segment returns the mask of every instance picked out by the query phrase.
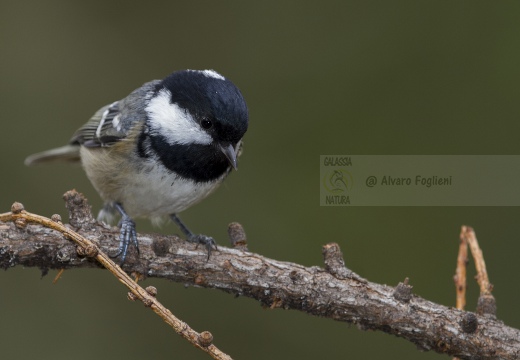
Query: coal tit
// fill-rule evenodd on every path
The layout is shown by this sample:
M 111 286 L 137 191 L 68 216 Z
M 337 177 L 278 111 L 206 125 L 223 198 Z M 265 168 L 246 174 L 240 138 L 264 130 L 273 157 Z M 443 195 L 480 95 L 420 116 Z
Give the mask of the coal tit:
M 24 163 L 30 165 L 57 160 L 74 162 L 81 161 L 88 177 L 105 203 L 97 219 L 110 221 L 114 215 L 121 214 L 119 248 L 114 257 L 121 256 L 121 264 L 125 260 L 130 242 L 138 248 L 134 218 L 145 217 L 155 220 L 168 216 L 178 225 L 189 241 L 205 245 L 209 257 L 212 248 L 217 246 L 213 238 L 203 235 L 195 235 L 182 223 L 177 214 L 203 199 L 216 189 L 233 168 L 237 169 L 237 158 L 241 151 L 243 137 L 248 127 L 248 110 L 242 94 L 232 82 L 213 70 L 185 70 L 175 72 L 162 80 L 156 80 L 146 83 L 125 98 L 103 107 L 94 114 L 92 118 L 73 135 L 69 145 L 29 156 Z

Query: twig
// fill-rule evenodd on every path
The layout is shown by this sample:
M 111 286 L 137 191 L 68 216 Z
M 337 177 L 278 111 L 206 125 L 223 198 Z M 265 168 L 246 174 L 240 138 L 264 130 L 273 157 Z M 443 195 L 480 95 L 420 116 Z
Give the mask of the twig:
M 115 263 L 111 260 L 109 256 L 100 250 L 99 247 L 76 232 L 68 228 L 61 223 L 59 216 L 53 216 L 53 220 L 37 215 L 25 211 L 22 204 L 14 202 L 11 213 L 0 214 L 0 221 L 6 222 L 13 221 L 17 227 L 24 227 L 29 223 L 36 223 L 60 232 L 67 238 L 73 240 L 78 246 L 77 251 L 81 255 L 96 259 L 101 264 L 115 276 L 122 283 L 130 290 L 129 299 L 142 301 L 145 306 L 150 308 L 168 324 L 180 335 L 191 343 L 196 347 L 208 353 L 215 359 L 223 360 L 232 358 L 224 353 L 212 344 L 212 334 L 206 331 L 199 334 L 175 316 L 155 298 L 157 292 L 154 287 L 149 287 L 145 290 L 140 286 Z
M 467 286 L 466 279 L 466 269 L 468 260 L 467 255 L 468 249 L 468 245 L 465 237 L 463 232 L 464 230 L 464 226 L 459 237 L 459 250 L 457 260 L 456 272 L 453 278 L 455 284 L 456 290 L 456 308 L 460 310 L 464 310 L 466 303 L 466 290 Z M 459 357 L 454 357 L 453 360 L 459 360 Z
M 489 281 L 483 254 L 478 244 L 474 230 L 470 227 L 466 226 L 462 226 L 460 235 L 459 250 L 457 260 L 456 274 L 454 276 L 454 280 L 456 288 L 456 305 L 457 309 L 464 310 L 466 303 L 466 269 L 468 261 L 468 246 L 470 247 L 472 255 L 474 259 L 477 272 L 476 279 L 480 289 L 480 293 L 477 306 L 477 313 L 483 315 L 487 315 L 495 317 L 496 311 L 496 305 L 494 297 L 491 294 L 492 286 Z M 475 331 L 478 325 L 477 317 L 468 315 L 461 320 L 461 325 L 466 331 L 471 332 Z M 456 357 L 452 360 L 459 360 Z
M 461 231 L 461 239 L 468 244 L 471 251 L 472 256 L 474 260 L 477 273 L 476 280 L 480 288 L 480 293 L 477 305 L 477 313 L 483 315 L 487 315 L 494 318 L 496 315 L 496 303 L 495 299 L 491 293 L 493 287 L 489 280 L 485 263 L 482 251 L 479 246 L 474 230 L 468 226 L 462 226 Z
M 477 272 L 476 280 L 480 287 L 480 293 L 483 295 L 487 295 L 491 294 L 492 286 L 489 281 L 483 254 L 480 248 L 474 231 L 471 227 L 463 226 L 461 230 L 461 237 L 463 237 L 469 246 L 474 259 Z
M 464 310 L 466 303 L 466 268 L 468 260 L 467 255 L 467 249 L 468 247 L 466 239 L 464 235 L 464 226 L 460 235 L 458 258 L 457 256 L 457 263 L 456 272 L 454 276 L 454 281 L 456 289 L 456 308 L 460 310 Z

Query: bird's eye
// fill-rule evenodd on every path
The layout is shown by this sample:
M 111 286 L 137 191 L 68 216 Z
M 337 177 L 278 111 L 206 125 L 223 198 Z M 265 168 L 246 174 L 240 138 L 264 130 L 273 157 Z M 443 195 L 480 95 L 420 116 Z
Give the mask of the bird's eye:
M 208 119 L 204 119 L 201 121 L 201 125 L 204 129 L 208 129 L 212 127 L 213 125 L 212 121 Z

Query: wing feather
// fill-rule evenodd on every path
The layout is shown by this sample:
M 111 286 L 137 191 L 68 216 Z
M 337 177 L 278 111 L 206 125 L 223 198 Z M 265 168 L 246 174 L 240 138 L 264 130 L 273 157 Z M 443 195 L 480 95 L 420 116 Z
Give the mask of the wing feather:
M 88 147 L 105 147 L 110 146 L 128 137 L 131 131 L 139 123 L 144 123 L 147 116 L 145 109 L 147 101 L 152 94 L 160 80 L 154 80 L 133 91 L 129 96 L 124 99 L 103 107 L 96 112 L 92 118 L 75 133 L 70 142 L 72 144 L 76 144 Z
M 89 121 L 76 131 L 71 140 L 71 144 L 78 144 L 87 147 L 103 147 L 112 145 L 117 142 L 126 137 L 126 132 L 122 129 L 120 121 L 121 121 L 120 101 L 117 101 L 109 105 L 103 107 L 95 113 L 93 117 Z
M 31 165 L 55 161 L 79 162 L 80 158 L 80 146 L 91 147 L 109 147 L 127 138 L 144 124 L 148 115 L 145 109 L 148 102 L 161 80 L 154 80 L 133 91 L 130 95 L 123 99 L 112 103 L 101 108 L 93 115 L 91 119 L 75 132 L 68 145 L 29 156 L 24 163 Z

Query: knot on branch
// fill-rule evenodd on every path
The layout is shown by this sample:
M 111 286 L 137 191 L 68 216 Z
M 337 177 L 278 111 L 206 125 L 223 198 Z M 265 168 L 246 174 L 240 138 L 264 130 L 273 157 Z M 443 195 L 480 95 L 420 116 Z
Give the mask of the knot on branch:
M 156 297 L 158 292 L 156 287 L 152 286 L 149 286 L 144 289 L 149 293 L 147 294 L 149 294 L 154 297 Z
M 336 243 L 330 243 L 323 246 L 322 251 L 323 259 L 324 257 L 325 270 L 336 278 L 342 280 L 349 279 L 353 279 L 361 282 L 366 283 L 367 281 L 346 267 L 344 262 L 343 255 L 338 244 Z
M 404 282 L 400 282 L 396 287 L 394 291 L 393 296 L 396 300 L 407 303 L 411 301 L 412 295 L 412 290 L 413 286 L 409 285 L 409 278 L 405 278 Z
M 493 295 L 489 294 L 483 294 L 479 296 L 477 304 L 477 314 L 482 315 L 486 315 L 493 319 L 497 318 L 496 317 L 497 306 L 496 305 L 496 301 Z
M 247 244 L 247 240 L 244 228 L 239 222 L 233 222 L 228 225 L 228 236 L 231 243 L 232 247 L 244 251 L 248 251 Z
M 11 207 L 11 211 L 13 214 L 17 214 L 21 213 L 24 209 L 24 205 L 18 202 L 14 202 Z
M 66 207 L 69 213 L 69 221 L 70 225 L 77 229 L 81 229 L 86 230 L 91 229 L 95 225 L 96 221 L 92 216 L 91 207 L 88 202 L 84 195 L 80 193 L 75 190 L 69 190 L 62 196 L 66 203 Z
M 139 300 L 138 299 L 138 298 L 135 294 L 130 291 L 127 294 L 127 296 L 128 300 L 133 301 Z
M 27 225 L 27 220 L 24 218 L 19 218 L 14 221 L 15 225 L 18 229 L 24 229 Z
M 62 224 L 62 220 L 61 215 L 57 214 L 54 214 L 51 216 L 51 220 L 60 224 Z
M 462 330 L 466 333 L 473 333 L 477 330 L 478 324 L 478 320 L 475 314 L 471 313 L 466 313 L 461 320 L 460 323 Z
M 90 244 L 84 247 L 82 246 L 78 246 L 76 250 L 78 255 L 81 256 L 85 256 L 91 258 L 92 258 L 98 255 L 99 251 L 98 247 L 94 244 Z
M 207 347 L 211 345 L 213 341 L 213 335 L 208 331 L 204 331 L 202 332 L 201 332 L 198 338 L 198 340 L 199 344 L 203 347 Z

